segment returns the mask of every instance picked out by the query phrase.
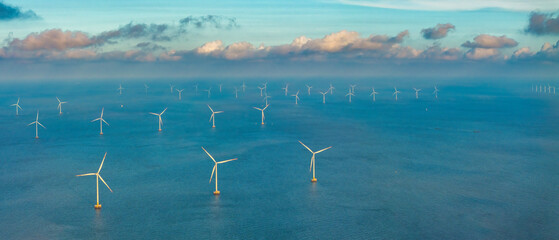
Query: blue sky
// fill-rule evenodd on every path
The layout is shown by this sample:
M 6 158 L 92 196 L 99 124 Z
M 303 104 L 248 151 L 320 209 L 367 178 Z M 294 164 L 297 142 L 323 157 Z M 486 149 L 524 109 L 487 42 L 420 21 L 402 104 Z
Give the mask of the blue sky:
M 16 8 L 21 14 L 14 13 L 7 18 L 0 17 L 0 35 L 5 37 L 0 54 L 0 69 L 41 66 L 42 71 L 48 71 L 48 64 L 76 64 L 83 66 L 93 63 L 116 62 L 120 64 L 149 63 L 156 65 L 181 66 L 175 62 L 204 64 L 218 61 L 222 64 L 239 66 L 241 62 L 266 62 L 272 66 L 281 62 L 305 62 L 305 64 L 327 65 L 341 61 L 345 64 L 371 62 L 386 64 L 419 61 L 426 66 L 450 62 L 452 65 L 488 63 L 501 64 L 505 61 L 528 65 L 541 64 L 559 65 L 559 47 L 555 44 L 559 41 L 558 18 L 559 2 L 542 0 L 530 1 L 457 1 L 409 0 L 397 1 L 380 0 L 342 1 L 131 1 L 51 1 L 21 0 L 1 2 L 5 6 Z M 442 33 L 436 24 L 450 24 L 447 33 L 427 40 L 421 30 L 430 28 L 438 33 Z M 529 25 L 534 16 L 544 18 L 543 25 Z M 140 36 L 133 33 L 136 24 L 146 27 Z M 108 37 L 111 31 L 119 31 L 119 37 Z M 293 45 L 294 39 L 299 39 L 300 45 Z M 552 75 L 558 73 L 551 70 L 545 74 Z M 29 10 L 37 16 L 28 17 Z M 18 78 L 16 74 L 6 74 L 13 78 Z M 155 33 L 157 27 L 166 29 Z M 188 17 L 189 23 L 180 22 Z

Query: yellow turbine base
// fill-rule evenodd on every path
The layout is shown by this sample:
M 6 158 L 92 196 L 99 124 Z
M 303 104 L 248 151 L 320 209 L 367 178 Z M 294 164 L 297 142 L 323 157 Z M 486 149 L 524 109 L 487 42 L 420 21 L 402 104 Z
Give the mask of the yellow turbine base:
M 36 136 L 35 139 L 39 139 L 40 138 Z
M 161 129 L 157 130 L 161 132 L 163 130 Z
M 312 178 L 311 181 L 311 182 L 315 183 L 313 182 L 317 182 L 317 179 L 316 178 Z
M 216 195 L 220 195 L 220 191 L 214 191 L 213 194 Z
M 261 125 L 264 125 L 264 123 L 261 123 Z
M 94 208 L 97 209 L 101 209 L 101 204 L 98 204 L 94 205 Z
M 103 135 L 102 131 L 100 134 L 101 135 Z
M 215 128 L 215 126 L 212 126 L 212 128 Z

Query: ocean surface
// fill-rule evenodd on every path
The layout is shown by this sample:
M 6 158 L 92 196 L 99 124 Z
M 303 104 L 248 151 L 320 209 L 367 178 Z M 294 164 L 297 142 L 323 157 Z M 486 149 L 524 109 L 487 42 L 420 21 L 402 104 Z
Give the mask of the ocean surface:
M 185 80 L 40 81 L 0 83 L 0 239 L 556 239 L 559 235 L 559 94 L 536 93 L 530 88 L 534 84 L 553 84 L 552 80 L 466 79 L 428 80 L 396 79 L 246 79 L 246 92 L 241 91 L 242 79 L 191 79 Z M 100 182 L 100 210 L 94 210 L 96 195 L 94 176 L 78 177 L 74 175 L 97 171 L 106 151 L 107 156 L 100 174 L 114 191 L 110 191 Z M 218 161 L 235 158 L 239 160 L 219 165 L 219 196 L 213 196 L 215 185 L 209 181 L 213 163 L 200 147 L 206 148 Z M 257 87 L 268 81 L 267 92 L 270 97 L 264 126 L 260 124 L 261 113 L 252 107 L 263 107 L 264 102 Z M 298 140 L 313 149 L 332 148 L 316 155 L 316 183 L 311 183 L 310 160 L 312 155 Z M 99 135 L 99 123 L 90 121 L 99 117 L 102 107 L 109 126 L 103 126 L 104 135 Z M 35 127 L 27 125 L 35 120 L 38 109 L 40 121 L 47 129 L 39 128 L 39 139 L 35 139 Z M 147 113 L 162 111 L 163 132 L 158 132 L 157 117 Z M 319 91 L 326 91 L 330 83 L 335 87 L 332 95 L 328 94 L 324 105 Z M 350 84 L 358 84 L 351 104 L 346 96 Z M 211 113 L 207 104 L 217 111 L 214 129 L 208 121 Z M 63 115 L 58 115 L 56 96 L 69 103 L 62 105 Z M 170 93 L 169 83 L 184 90 L 180 102 L 177 91 Z M 22 109 L 17 117 L 13 105 L 19 97 Z M 373 86 L 378 93 L 375 103 L 369 95 Z M 394 85 L 401 92 L 396 102 L 392 94 Z M 440 91 L 436 100 L 432 92 L 436 83 Z M 300 98 L 298 106 L 292 96 L 298 89 Z M 423 89 L 416 100 L 413 87 Z M 289 82 L 288 96 L 280 89 Z M 313 85 L 310 97 L 304 84 Z M 122 95 L 117 91 L 120 83 L 124 89 Z M 211 98 L 203 90 L 211 87 Z M 234 86 L 239 88 L 238 99 L 234 93 Z M 194 86 L 197 82 L 200 86 L 197 96 Z M 149 86 L 147 95 L 143 83 Z

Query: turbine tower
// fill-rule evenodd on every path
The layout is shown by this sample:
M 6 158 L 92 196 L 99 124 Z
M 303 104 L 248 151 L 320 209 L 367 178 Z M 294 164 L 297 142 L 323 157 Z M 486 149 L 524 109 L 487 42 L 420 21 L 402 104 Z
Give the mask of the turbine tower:
M 104 180 L 101 176 L 100 173 L 101 170 L 105 159 L 107 154 L 107 152 L 106 152 L 102 160 L 102 162 L 97 172 L 95 173 L 88 173 L 84 174 L 76 175 L 76 177 L 87 176 L 93 175 L 96 176 L 96 193 L 97 201 L 95 206 L 94 204 L 94 208 L 97 209 L 101 209 L 101 205 L 99 202 L 99 180 L 101 180 L 107 187 L 111 192 L 113 192 L 112 190 Z
M 416 99 L 418 99 L 418 94 L 422 89 L 413 88 L 415 92 Z
M 315 155 L 318 153 L 322 152 L 331 148 L 333 147 L 331 146 L 318 151 L 314 152 L 308 147 L 300 141 L 298 142 L 301 144 L 312 153 L 311 161 L 310 166 L 310 167 L 309 171 L 311 171 L 312 169 L 313 177 L 311 180 L 312 183 L 317 182 L 317 180 L 315 176 Z
M 180 89 L 176 89 L 176 90 L 179 94 L 179 100 L 181 100 L 182 96 L 182 92 L 185 90 L 183 89 L 178 90 Z
M 377 101 L 376 100 L 376 94 L 377 94 L 379 93 L 375 91 L 374 87 L 373 86 L 372 91 L 370 95 L 371 96 L 373 96 L 373 102 Z
M 214 164 L 209 183 L 210 181 L 210 184 L 215 172 L 215 190 L 213 194 L 215 195 L 219 195 L 220 193 L 220 191 L 218 189 L 218 169 L 217 171 L 218 164 L 220 164 L 232 161 L 239 160 L 236 158 L 227 160 L 216 162 L 216 160 L 210 155 L 208 151 L 206 151 L 202 146 L 202 148 L 211 159 L 214 163 Z
M 287 85 L 283 88 L 282 88 L 285 92 L 285 96 L 287 96 L 288 90 L 288 88 L 289 84 L 285 84 Z
M 348 96 L 349 96 L 349 103 L 351 103 L 352 97 L 353 96 L 355 96 L 353 92 L 352 93 L 352 89 L 347 89 L 349 90 L 348 94 L 345 95 Z
M 157 130 L 161 132 L 162 131 L 162 127 L 161 129 L 163 123 L 162 121 L 162 117 L 161 117 L 167 109 L 166 107 L 162 112 L 158 114 L 156 113 L 150 112 L 149 114 L 153 115 L 158 116 L 158 127 L 160 128 Z
M 269 105 L 267 104 L 264 108 L 260 109 L 262 108 L 252 107 L 255 109 L 261 111 L 261 125 L 262 125 L 266 124 L 264 122 L 265 117 L 264 112 L 267 108 Z
M 14 104 L 9 105 L 11 106 L 15 106 L 16 112 L 16 116 L 20 115 L 19 114 L 18 109 L 22 109 L 21 110 L 23 109 L 19 106 L 20 98 L 18 98 L 17 102 Z
M 221 113 L 224 111 L 215 111 L 208 105 L 207 105 L 211 111 L 212 113 L 209 121 L 213 122 L 212 123 L 212 128 L 215 128 L 215 114 Z
M 57 99 L 59 103 L 57 108 L 59 111 L 59 115 L 62 115 L 62 104 L 68 103 L 66 102 L 62 102 L 57 96 L 56 99 Z
M 306 86 L 308 90 L 308 94 L 310 97 L 311 93 L 311 90 L 312 86 L 306 85 Z
M 325 103 L 325 98 L 326 94 L 330 91 L 328 90 L 325 92 L 318 92 L 323 95 L 323 101 L 322 101 L 324 105 Z
M 122 95 L 122 91 L 124 88 L 123 89 L 121 84 L 119 84 L 119 88 L 116 90 L 119 90 L 119 95 Z
M 37 139 L 39 138 L 38 133 L 38 125 L 39 125 L 46 129 L 46 127 L 41 124 L 38 120 L 39 115 L 39 111 L 37 109 L 37 112 L 36 121 L 33 122 L 28 124 L 28 126 L 33 125 L 31 124 L 35 124 L 36 130 L 36 134 L 35 138 Z
M 98 118 L 91 121 L 91 122 L 98 121 L 100 122 L 100 135 L 103 135 L 103 130 L 102 132 L 103 128 L 102 129 L 103 123 L 107 124 L 109 127 L 109 124 L 103 119 L 104 111 L 104 106 L 102 109 L 101 116 Z
M 396 87 L 394 88 L 395 90 L 393 94 L 395 97 L 396 102 L 398 99 L 398 94 L 401 92 L 397 90 Z
M 434 95 L 435 93 L 435 98 L 438 99 L 438 93 L 439 91 L 436 85 L 435 84 L 434 89 L 435 89 L 433 93 Z M 541 87 L 540 90 L 541 92 Z
M 293 95 L 290 95 L 295 97 L 295 103 L 297 106 L 299 98 L 298 96 L 299 92 L 298 90 L 297 93 Z

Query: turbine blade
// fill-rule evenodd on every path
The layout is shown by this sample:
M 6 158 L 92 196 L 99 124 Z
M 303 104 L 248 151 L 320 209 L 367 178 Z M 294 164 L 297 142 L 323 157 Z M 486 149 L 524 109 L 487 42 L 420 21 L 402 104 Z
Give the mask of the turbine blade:
M 301 144 L 312 153 L 314 152 L 308 147 L 300 141 L 299 140 L 300 144 Z
M 209 182 L 211 183 L 213 176 L 217 166 L 217 163 L 216 163 L 213 168 Z
M 102 162 L 99 168 L 97 173 L 99 173 L 100 172 L 102 167 L 104 163 L 105 157 L 106 159 L 107 152 L 106 152 L 102 160 Z
M 37 122 L 33 122 L 29 124 L 27 125 L 29 126 L 36 123 Z
M 108 125 L 110 125 L 103 119 L 101 119 L 102 121 Z
M 76 175 L 76 177 L 86 176 L 95 175 L 96 175 L 96 173 L 86 173 L 88 174 L 84 174 Z
M 223 111 L 218 111 L 213 113 L 215 113 L 216 114 L 225 112 Z
M 207 104 L 207 105 L 212 112 L 214 112 L 212 108 Z
M 150 112 L 148 113 L 154 115 L 159 116 L 159 114 Z
M 265 106 L 262 110 L 263 111 L 269 106 L 271 106 L 269 104 Z
M 107 187 L 112 193 L 113 191 L 104 180 L 101 176 L 102 175 L 98 175 L 101 180 Z
M 262 109 L 256 107 L 252 107 L 257 110 L 262 111 Z
M 97 121 L 101 119 L 102 118 L 98 118 L 91 121 L 92 122 Z
M 36 123 L 46 129 L 46 127 L 44 126 L 39 122 Z
M 324 149 L 320 150 L 316 152 L 315 153 L 315 154 L 318 153 L 322 152 L 331 148 L 333 147 L 331 146 L 329 147 L 328 147 Z
M 239 159 L 235 158 L 233 159 L 231 159 L 218 162 L 216 163 L 219 164 L 224 163 L 237 160 Z
M 204 150 L 206 149 L 202 147 L 202 148 L 207 154 L 214 162 L 215 163 L 216 163 L 215 159 L 212 157 L 214 156 L 212 156 L 207 152 L 209 151 Z
M 167 109 L 166 107 L 163 111 L 163 113 L 162 111 L 160 115 L 162 115 Z

